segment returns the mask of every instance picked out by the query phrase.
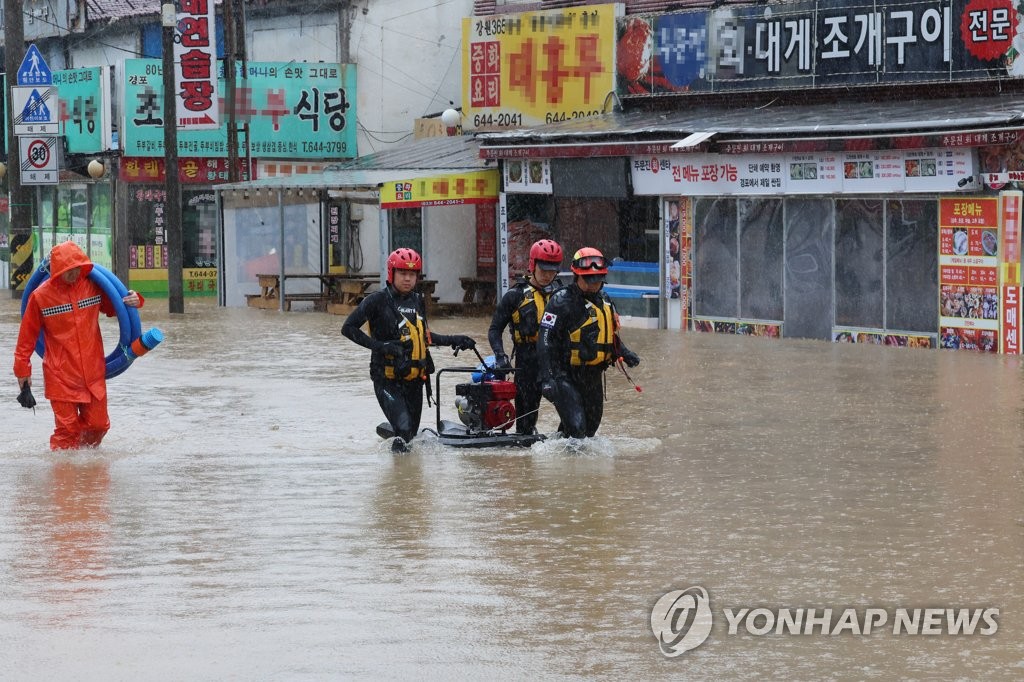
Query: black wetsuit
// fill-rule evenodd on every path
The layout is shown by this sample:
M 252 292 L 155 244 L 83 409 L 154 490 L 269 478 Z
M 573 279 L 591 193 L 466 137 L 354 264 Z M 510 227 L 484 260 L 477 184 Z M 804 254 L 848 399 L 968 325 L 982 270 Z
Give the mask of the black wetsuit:
M 515 361 L 514 381 L 516 388 L 515 408 L 517 416 L 516 433 L 532 434 L 535 430 L 541 398 L 536 342 L 514 343 L 516 329 L 513 329 L 513 354 Z M 534 287 L 524 281 L 518 283 L 503 296 L 494 313 L 488 332 L 488 341 L 495 356 L 505 354 L 502 338 L 505 329 L 514 327 L 513 313 L 520 308 L 527 296 L 533 297 Z M 534 312 L 532 319 L 521 319 L 519 332 L 522 337 L 536 336 L 540 329 Z M 546 302 L 553 293 L 564 285 L 556 279 L 546 287 L 538 290 Z
M 576 366 L 570 364 L 569 334 L 580 326 L 588 317 L 586 306 L 587 299 L 598 306 L 610 301 L 602 291 L 592 294 L 584 294 L 575 283 L 552 294 L 547 304 L 537 345 L 541 382 L 551 382 L 553 391 L 548 397 L 554 403 L 561 421 L 561 431 L 566 437 L 580 438 L 593 436 L 599 428 L 603 415 L 604 392 L 601 378 L 609 364 Z M 621 342 L 616 332 L 615 337 L 617 354 L 631 353 Z
M 414 292 L 402 296 L 389 284 L 386 288 L 368 295 L 347 318 L 342 327 L 342 334 L 359 345 L 371 349 L 370 374 L 378 402 L 397 436 L 408 442 L 418 433 L 421 416 L 424 386 L 429 380 L 429 373 L 413 379 L 390 379 L 385 376 L 386 359 L 384 352 L 386 344 L 399 342 L 400 315 L 414 325 L 418 316 L 425 321 L 424 306 L 420 295 Z M 428 332 L 427 344 L 437 346 L 464 346 L 468 336 L 432 334 Z M 365 333 L 361 328 L 366 321 L 370 323 L 372 336 Z

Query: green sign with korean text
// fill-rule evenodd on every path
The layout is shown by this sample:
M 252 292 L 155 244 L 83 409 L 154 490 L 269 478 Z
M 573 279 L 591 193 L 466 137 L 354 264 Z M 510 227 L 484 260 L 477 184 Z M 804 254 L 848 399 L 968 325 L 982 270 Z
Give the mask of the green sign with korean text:
M 110 104 L 109 89 L 105 81 L 108 73 L 100 67 L 74 69 L 54 71 L 52 75 L 53 85 L 57 87 L 59 96 L 61 133 L 66 137 L 68 151 L 72 153 L 96 153 L 110 149 Z
M 237 125 L 249 124 L 248 140 L 242 135 L 239 141 L 239 154 L 262 158 L 347 159 L 357 156 L 355 130 L 356 73 L 353 65 L 331 63 L 249 62 L 244 80 L 239 66 L 235 98 Z M 164 156 L 162 64 L 159 60 L 125 60 L 124 71 L 124 87 L 125 99 L 122 130 L 122 149 L 125 156 Z M 220 130 L 178 132 L 178 154 L 189 157 L 227 157 L 227 115 L 221 99 L 221 125 Z M 220 92 L 225 92 L 223 79 L 220 79 Z

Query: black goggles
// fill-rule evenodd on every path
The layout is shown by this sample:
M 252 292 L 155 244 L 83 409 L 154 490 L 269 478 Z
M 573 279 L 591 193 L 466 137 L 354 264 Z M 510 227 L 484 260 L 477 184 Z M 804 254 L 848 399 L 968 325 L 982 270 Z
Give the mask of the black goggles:
M 584 270 L 588 269 L 599 270 L 607 269 L 608 265 L 607 260 L 602 256 L 587 256 L 576 259 L 573 263 L 573 268 Z

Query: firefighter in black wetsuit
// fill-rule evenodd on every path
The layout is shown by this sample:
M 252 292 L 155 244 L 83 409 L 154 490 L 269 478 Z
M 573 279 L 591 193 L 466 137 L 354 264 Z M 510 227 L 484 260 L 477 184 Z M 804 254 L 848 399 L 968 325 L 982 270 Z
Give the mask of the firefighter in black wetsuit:
M 451 346 L 459 351 L 475 348 L 475 342 L 470 336 L 431 334 L 427 325 L 422 297 L 413 291 L 422 271 L 422 259 L 414 249 L 400 248 L 391 253 L 387 261 L 387 287 L 368 295 L 348 317 L 342 328 L 342 334 L 359 345 L 371 349 L 370 374 L 378 401 L 396 436 L 392 444 L 393 451 L 406 451 L 406 445 L 418 432 L 421 416 L 424 387 L 434 369 L 427 346 Z M 366 334 L 360 327 L 369 322 L 370 334 Z
M 528 266 L 528 279 L 518 283 L 503 296 L 492 318 L 488 333 L 488 340 L 495 357 L 495 364 L 498 369 L 510 367 L 509 359 L 505 352 L 502 339 L 505 328 L 510 328 L 515 364 L 514 380 L 516 388 L 515 408 L 517 417 L 516 432 L 522 434 L 534 434 L 541 400 L 536 349 L 540 322 L 546 303 L 553 292 L 563 287 L 556 277 L 561 267 L 563 252 L 559 244 L 548 238 L 534 242 L 530 250 Z
M 592 437 L 598 429 L 603 415 L 604 393 L 602 383 L 603 372 L 620 358 L 630 367 L 638 365 L 641 359 L 623 344 L 618 334 L 618 316 L 609 298 L 602 291 L 609 264 L 598 249 L 586 247 L 574 253 L 571 268 L 575 278 L 573 284 L 554 293 L 549 300 L 542 318 L 538 347 L 542 392 L 557 408 L 563 436 L 574 438 Z

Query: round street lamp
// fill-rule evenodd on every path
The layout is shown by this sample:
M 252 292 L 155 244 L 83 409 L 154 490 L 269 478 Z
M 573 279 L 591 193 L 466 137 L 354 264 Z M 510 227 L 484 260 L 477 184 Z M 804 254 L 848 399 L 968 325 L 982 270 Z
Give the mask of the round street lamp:
M 447 134 L 450 136 L 455 135 L 457 129 L 461 123 L 461 113 L 453 108 L 448 108 L 441 113 L 441 120 L 446 129 Z
M 87 167 L 88 174 L 94 179 L 102 178 L 106 172 L 106 166 L 100 161 L 96 159 L 90 161 Z

